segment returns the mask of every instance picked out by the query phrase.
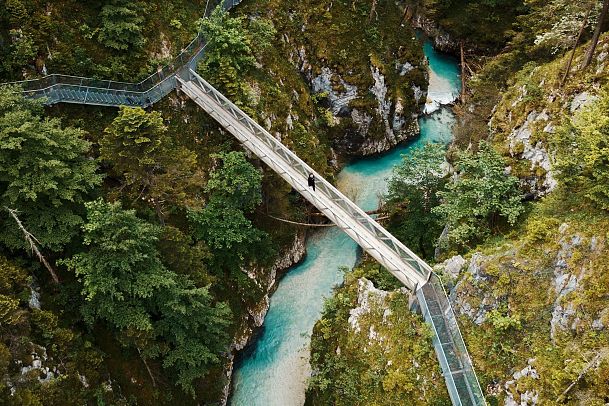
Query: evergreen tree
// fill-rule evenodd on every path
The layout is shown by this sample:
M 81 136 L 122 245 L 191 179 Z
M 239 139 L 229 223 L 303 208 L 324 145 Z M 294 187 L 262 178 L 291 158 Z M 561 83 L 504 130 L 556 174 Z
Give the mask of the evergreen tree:
M 102 24 L 99 30 L 98 39 L 105 46 L 118 50 L 125 50 L 140 47 L 146 42 L 142 33 L 143 28 L 142 24 L 144 20 L 133 7 L 134 3 L 124 0 L 114 0 L 109 4 L 104 5 L 100 14 Z
M 109 203 L 99 200 L 87 204 L 87 222 L 83 227 L 87 251 L 62 262 L 77 274 L 83 285 L 82 293 L 86 300 L 82 310 L 85 319 L 90 325 L 100 320 L 110 326 L 124 344 L 137 347 L 143 358 L 160 358 L 164 367 L 175 372 L 176 382 L 184 391 L 194 394 L 193 380 L 203 377 L 211 366 L 219 362 L 221 354 L 227 350 L 229 339 L 227 328 L 230 324 L 231 314 L 225 303 L 214 303 L 207 287 L 198 288 L 185 276 L 179 276 L 164 267 L 157 249 L 157 243 L 161 229 L 137 218 L 133 210 L 123 210 L 119 203 Z
M 168 205 L 195 207 L 199 205 L 200 191 L 203 186 L 203 177 L 197 166 L 197 155 L 184 147 L 177 145 L 169 135 L 159 112 L 147 112 L 141 108 L 122 107 L 118 115 L 105 130 L 100 145 L 100 158 L 111 164 L 113 175 L 119 178 L 123 185 L 118 191 L 135 202 L 144 200 L 154 207 L 160 218 L 164 218 L 164 208 Z
M 64 263 L 77 274 L 83 285 L 82 292 L 86 299 L 83 312 L 86 321 L 91 324 L 97 320 L 103 320 L 117 330 L 130 329 L 145 331 L 152 330 L 152 322 L 149 310 L 155 299 L 162 291 L 176 286 L 174 275 L 167 271 L 162 264 L 157 251 L 156 244 L 160 233 L 160 229 L 137 218 L 133 210 L 123 210 L 119 203 L 107 203 L 100 199 L 86 204 L 87 212 L 87 223 L 83 226 L 84 244 L 88 247 L 87 251 L 76 255 Z
M 252 223 L 245 215 L 252 212 L 261 201 L 261 187 L 262 175 L 259 170 L 249 163 L 241 152 L 231 152 L 212 156 L 221 161 L 221 166 L 213 171 L 206 187 L 206 191 L 210 194 L 208 203 L 202 210 L 189 212 L 194 238 L 204 241 L 213 251 L 217 262 L 237 266 L 245 260 L 253 257 L 261 242 L 265 241 L 268 237 L 265 233 L 255 228 Z
M 0 92 L 0 209 L 4 213 L 0 218 L 0 242 L 10 248 L 28 248 L 21 231 L 13 219 L 9 217 L 6 208 L 17 210 L 24 225 L 38 240 L 42 247 L 59 250 L 77 233 L 82 220 L 79 213 L 85 196 L 101 183 L 101 176 L 96 174 L 97 164 L 86 156 L 90 148 L 90 143 L 84 140 L 84 132 L 78 129 L 69 127 L 63 129 L 58 119 L 47 119 L 42 117 L 42 108 L 40 103 L 26 100 L 20 95 L 17 88 L 5 87 Z

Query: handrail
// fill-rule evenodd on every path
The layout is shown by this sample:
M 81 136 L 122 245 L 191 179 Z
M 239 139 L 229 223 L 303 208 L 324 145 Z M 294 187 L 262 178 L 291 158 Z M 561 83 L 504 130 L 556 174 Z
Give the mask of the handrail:
M 378 242 L 384 246 L 398 258 L 414 273 L 416 277 L 405 275 L 411 282 L 410 288 L 415 291 L 427 282 L 432 272 L 431 267 L 371 218 L 358 206 L 352 202 L 322 177 L 317 175 L 316 187 L 349 216 L 355 219 L 369 232 L 373 235 Z M 184 79 L 195 82 L 202 91 L 214 98 L 221 107 L 235 119 L 248 128 L 253 135 L 287 163 L 291 168 L 297 171 L 299 175 L 306 179 L 310 173 L 316 174 L 314 170 L 246 114 L 195 72 L 191 68 L 188 72 L 188 78 L 178 78 L 179 82 Z M 403 268 L 398 264 L 394 264 L 396 270 Z
M 151 74 L 140 82 L 136 83 L 60 74 L 50 74 L 40 78 L 1 83 L 0 86 L 13 85 L 19 85 L 26 97 L 35 98 L 45 98 L 45 104 L 52 104 L 60 102 L 117 106 L 122 104 L 148 106 L 159 100 L 175 88 L 175 74 L 185 67 L 192 67 L 202 56 L 207 44 L 201 32 L 198 32 L 194 39 L 170 62 L 158 71 Z M 62 90 L 70 87 L 73 91 L 74 86 L 86 93 L 92 91 L 100 95 L 99 100 L 92 102 L 78 95 L 68 98 Z M 151 96 L 150 92 L 168 79 L 173 80 L 173 86 L 162 90 L 161 94 Z M 242 0 L 222 0 L 221 3 L 224 10 L 229 10 L 239 4 Z M 125 103 L 127 97 L 131 97 L 135 94 L 139 95 L 136 103 Z M 211 12 L 206 5 L 205 17 Z M 118 97 L 107 97 L 111 94 Z
M 433 343 L 446 383 L 451 400 L 455 406 L 482 406 L 486 404 L 453 310 L 440 280 L 428 265 L 383 228 L 302 160 L 194 71 L 190 70 L 176 77 L 181 90 L 213 117 L 248 149 L 282 177 L 298 192 L 358 243 L 366 251 L 380 262 L 386 269 L 411 290 L 415 292 L 425 320 L 431 327 L 433 334 Z M 307 186 L 307 179 L 310 173 L 316 177 L 316 191 L 312 192 Z

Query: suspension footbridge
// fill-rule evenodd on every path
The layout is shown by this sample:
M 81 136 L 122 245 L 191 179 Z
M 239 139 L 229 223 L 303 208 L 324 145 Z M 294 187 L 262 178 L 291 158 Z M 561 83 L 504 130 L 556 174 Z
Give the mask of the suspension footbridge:
M 206 40 L 199 34 L 172 63 L 139 83 L 124 83 L 61 75 L 51 75 L 38 79 L 18 82 L 27 98 L 43 98 L 46 104 L 69 103 L 116 107 L 120 106 L 147 107 L 157 102 L 177 88 L 190 98 L 225 129 L 238 139 L 242 145 L 258 157 L 336 225 L 346 233 L 382 265 L 416 296 L 423 316 L 432 329 L 434 346 L 451 400 L 454 405 L 475 406 L 486 404 L 458 325 L 457 320 L 441 282 L 428 265 L 343 194 L 195 72 L 196 64 L 204 54 Z M 315 175 L 317 188 L 314 192 L 308 187 L 307 179 L 310 174 Z M 238 4 L 238 0 L 231 0 L 224 3 L 224 8 L 229 9 Z

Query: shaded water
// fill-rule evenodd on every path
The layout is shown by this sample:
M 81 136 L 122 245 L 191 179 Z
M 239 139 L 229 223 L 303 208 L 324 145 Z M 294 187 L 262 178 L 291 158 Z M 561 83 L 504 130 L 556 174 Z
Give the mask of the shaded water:
M 325 298 L 331 295 L 333 287 L 341 283 L 343 276 L 340 267 L 353 267 L 357 259 L 357 244 L 338 228 L 328 228 L 312 234 L 307 241 L 307 255 L 304 261 L 289 270 L 281 280 L 277 290 L 271 298 L 269 310 L 264 322 L 261 333 L 237 365 L 233 378 L 233 392 L 230 404 L 234 406 L 295 406 L 304 404 L 306 381 L 310 372 L 308 347 L 313 326 L 319 318 Z M 372 210 L 377 207 L 379 198 L 386 190 L 386 180 L 391 174 L 392 168 L 399 163 L 403 154 L 430 142 L 446 143 L 450 141 L 454 118 L 450 109 L 439 106 L 453 101 L 459 90 L 460 83 L 458 67 L 454 59 L 436 52 L 428 40 L 424 45 L 424 51 L 430 62 L 430 87 L 426 111 L 436 111 L 420 119 L 421 136 L 413 142 L 396 148 L 382 156 L 359 160 L 346 166 L 339 175 L 337 185 L 343 192 L 365 210 Z

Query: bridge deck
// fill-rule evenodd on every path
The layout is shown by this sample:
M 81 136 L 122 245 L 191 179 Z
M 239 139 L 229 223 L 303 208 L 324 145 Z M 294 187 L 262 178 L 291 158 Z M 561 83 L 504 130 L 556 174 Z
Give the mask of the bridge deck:
M 427 282 L 431 273 L 431 268 L 376 222 L 362 210 L 271 135 L 193 71 L 191 69 L 188 80 L 177 77 L 182 90 L 244 145 L 287 181 L 298 192 L 341 228 L 365 250 L 376 259 L 407 287 L 413 291 Z M 307 187 L 307 176 L 312 173 L 316 177 L 316 192 Z
M 342 194 L 264 129 L 193 71 L 189 71 L 177 79 L 181 90 L 239 140 L 245 146 L 288 182 L 297 191 L 344 231 L 406 286 L 416 293 L 424 317 L 432 329 L 434 346 L 453 405 L 474 406 L 486 404 L 450 303 L 439 279 L 427 264 L 397 240 L 363 211 Z M 317 191 L 313 192 L 307 185 L 307 177 L 311 172 L 316 176 Z

